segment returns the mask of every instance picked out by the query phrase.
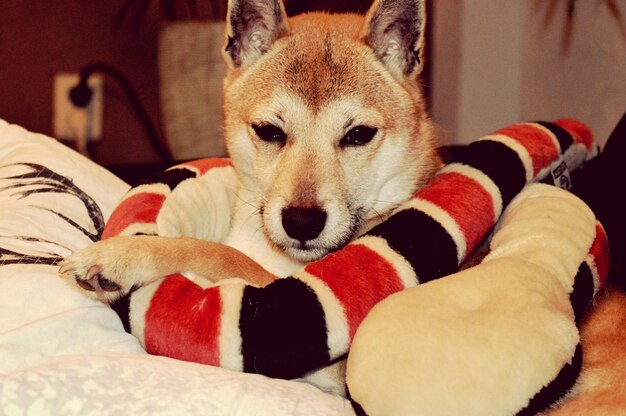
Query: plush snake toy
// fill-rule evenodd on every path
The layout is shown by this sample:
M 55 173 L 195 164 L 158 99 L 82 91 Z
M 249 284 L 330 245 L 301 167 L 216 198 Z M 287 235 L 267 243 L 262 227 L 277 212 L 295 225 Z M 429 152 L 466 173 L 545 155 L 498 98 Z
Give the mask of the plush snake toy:
M 543 122 L 515 124 L 473 142 L 455 154 L 453 160 L 441 169 L 429 185 L 417 193 L 384 222 L 341 249 L 289 276 L 262 287 L 255 287 L 240 279 L 230 279 L 216 284 L 176 274 L 132 291 L 112 305 L 121 317 L 126 329 L 140 339 L 149 353 L 281 378 L 295 378 L 344 357 L 350 348 L 360 325 L 375 305 L 396 292 L 408 293 L 436 286 L 426 285 L 405 292 L 409 288 L 453 274 L 486 239 L 511 201 L 531 182 L 546 182 L 568 187 L 569 172 L 596 154 L 591 132 L 583 124 L 573 120 L 561 120 L 553 123 Z M 146 234 L 178 236 L 186 235 L 218 241 L 226 235 L 236 180 L 232 165 L 225 159 L 206 159 L 179 165 L 148 179 L 131 189 L 111 216 L 102 239 L 118 235 Z M 594 221 L 591 239 L 575 260 L 576 270 L 561 270 L 572 283 L 562 283 L 558 290 L 568 295 L 578 324 L 585 309 L 604 282 L 608 266 L 607 241 L 602 227 Z M 369 346 L 360 342 L 355 357 L 349 359 L 348 386 L 357 408 L 369 414 L 402 414 L 389 409 L 400 403 L 411 403 L 411 389 L 392 400 L 359 381 L 372 379 L 372 370 L 350 362 L 366 361 Z M 574 357 L 560 357 L 559 372 L 570 371 L 580 363 L 580 348 L 576 348 Z M 522 394 L 520 409 L 531 408 L 533 395 Z M 570 387 L 570 383 L 542 401 L 549 403 Z M 547 386 L 555 374 L 548 374 L 538 387 Z M 454 286 L 453 277 L 438 281 Z M 461 275 L 483 266 L 479 265 L 466 270 Z M 377 356 L 368 360 L 383 362 Z M 467 408 L 462 414 L 473 414 Z

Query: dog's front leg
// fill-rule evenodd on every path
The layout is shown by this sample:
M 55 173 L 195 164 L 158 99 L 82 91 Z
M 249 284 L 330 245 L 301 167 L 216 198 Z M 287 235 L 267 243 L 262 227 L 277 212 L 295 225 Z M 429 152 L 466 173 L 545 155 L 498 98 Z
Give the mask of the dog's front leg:
M 72 254 L 61 262 L 59 272 L 61 277 L 91 294 L 91 296 L 109 304 L 135 288 L 141 287 L 173 273 L 190 272 L 214 281 L 229 278 L 242 278 L 256 286 L 264 286 L 277 278 L 268 272 L 257 263 L 241 252 L 223 244 L 185 237 L 139 236 L 119 236 L 100 241 Z

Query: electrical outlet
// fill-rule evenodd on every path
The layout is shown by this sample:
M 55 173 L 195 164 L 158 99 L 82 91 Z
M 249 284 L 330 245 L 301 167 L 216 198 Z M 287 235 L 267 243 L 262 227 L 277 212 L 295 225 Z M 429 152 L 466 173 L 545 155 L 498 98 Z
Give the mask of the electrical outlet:
M 70 90 L 79 84 L 79 73 L 57 73 L 54 79 L 53 92 L 53 134 L 57 139 L 72 141 L 77 140 L 80 136 L 85 137 L 90 141 L 96 141 L 101 140 L 102 136 L 103 110 L 103 80 L 102 76 L 96 74 L 89 77 L 88 84 L 92 89 L 93 93 L 91 100 L 87 106 L 83 108 L 77 107 L 71 101 L 69 95 Z M 76 130 L 83 124 L 79 121 L 86 118 L 85 131 L 81 132 Z

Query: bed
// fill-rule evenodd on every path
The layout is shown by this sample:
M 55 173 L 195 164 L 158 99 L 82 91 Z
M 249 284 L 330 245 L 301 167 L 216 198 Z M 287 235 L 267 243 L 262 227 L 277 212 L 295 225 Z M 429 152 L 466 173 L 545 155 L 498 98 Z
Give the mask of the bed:
M 232 372 L 219 368 L 148 355 L 133 336 L 125 332 L 118 316 L 108 307 L 84 297 L 57 277 L 57 261 L 97 239 L 107 218 L 129 185 L 105 169 L 54 140 L 0 120 L 0 358 L 0 413 L 10 415 L 80 414 L 117 415 L 201 414 L 210 415 L 354 415 L 349 400 L 328 394 L 302 382 L 273 379 L 257 375 Z

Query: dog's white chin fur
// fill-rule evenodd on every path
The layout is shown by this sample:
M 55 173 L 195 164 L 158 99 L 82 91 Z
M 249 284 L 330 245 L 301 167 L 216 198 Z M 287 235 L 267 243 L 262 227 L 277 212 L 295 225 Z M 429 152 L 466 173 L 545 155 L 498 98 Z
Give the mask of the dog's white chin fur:
M 298 261 L 307 263 L 319 260 L 331 252 L 341 248 L 344 244 L 327 247 L 321 246 L 312 246 L 307 243 L 303 249 L 300 243 L 295 243 L 292 245 L 287 245 L 277 244 L 281 250 L 282 250 L 289 256 Z M 351 240 L 348 238 L 345 243 Z
M 303 244 L 296 240 L 289 238 L 285 238 L 281 236 L 277 238 L 277 234 L 282 234 L 280 233 L 265 232 L 266 238 L 270 241 L 280 250 L 290 257 L 300 262 L 309 263 L 320 259 L 344 246 L 354 238 L 354 233 L 350 233 L 343 236 L 334 235 L 330 243 L 324 243 L 325 229 L 321 236 L 315 239 L 308 241 Z
M 301 249 L 293 247 L 281 247 L 286 254 L 295 259 L 301 262 L 309 263 L 320 259 L 329 253 L 329 250 L 321 249 Z

